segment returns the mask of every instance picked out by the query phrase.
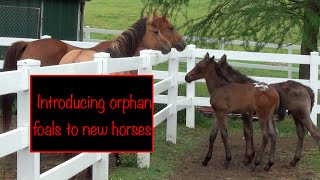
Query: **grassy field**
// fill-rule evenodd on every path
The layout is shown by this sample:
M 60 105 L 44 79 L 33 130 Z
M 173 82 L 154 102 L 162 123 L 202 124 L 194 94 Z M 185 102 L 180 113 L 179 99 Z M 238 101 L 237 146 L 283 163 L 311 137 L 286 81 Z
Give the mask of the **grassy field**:
M 205 117 L 198 113 L 196 115 L 196 129 L 190 129 L 185 127 L 185 111 L 178 112 L 178 132 L 176 145 L 166 143 L 165 138 L 165 130 L 166 124 L 164 123 L 158 126 L 155 130 L 155 152 L 151 156 L 151 165 L 148 170 L 136 168 L 136 156 L 132 154 L 122 155 L 123 164 L 119 167 L 112 170 L 111 179 L 165 179 L 173 173 L 179 161 L 187 153 L 192 152 L 193 148 L 197 147 L 199 140 L 207 137 L 212 126 L 213 122 L 212 118 Z M 109 0 L 93 0 L 86 3 L 85 10 L 85 19 L 84 24 L 91 27 L 104 29 L 125 30 L 141 16 L 141 11 L 143 6 L 142 1 L 130 0 L 115 1 Z M 281 77 L 287 77 L 287 73 L 275 71 L 250 69 L 246 68 L 236 68 L 247 75 Z M 278 124 L 279 133 L 279 137 L 286 136 L 295 137 L 296 135 L 294 124 L 290 118 L 282 123 Z M 318 162 L 320 156 L 318 152 L 311 152 L 311 155 L 303 160 L 303 164 L 320 173 L 320 166 Z M 190 8 L 189 15 L 199 15 L 204 12 L 198 8 L 203 7 L 206 1 L 193 0 L 190 4 Z M 242 136 L 242 121 L 236 121 L 232 119 L 228 119 L 228 127 L 231 132 Z M 197 84 L 197 96 L 209 96 L 205 84 Z M 181 25 L 181 17 L 171 18 L 171 22 L 178 27 Z M 243 50 L 244 48 L 240 46 L 225 45 L 225 49 L 234 50 Z M 113 37 L 95 34 L 91 38 L 100 39 L 108 39 Z M 275 51 L 274 49 L 267 48 L 262 51 L 267 52 L 288 53 L 284 50 Z M 166 63 L 158 66 L 154 69 L 165 70 L 167 67 Z M 185 93 L 185 86 L 181 85 L 178 92 L 182 95 Z M 254 123 L 254 128 L 257 133 L 261 131 L 257 123 Z M 211 48 L 215 46 L 209 44 L 203 44 L 198 46 Z M 185 72 L 185 65 L 181 64 L 181 70 Z M 184 31 L 182 27 L 179 31 L 182 35 Z M 293 76 L 297 78 L 297 72 Z M 299 53 L 299 51 L 294 51 L 294 53 Z M 159 110 L 161 106 L 156 106 Z

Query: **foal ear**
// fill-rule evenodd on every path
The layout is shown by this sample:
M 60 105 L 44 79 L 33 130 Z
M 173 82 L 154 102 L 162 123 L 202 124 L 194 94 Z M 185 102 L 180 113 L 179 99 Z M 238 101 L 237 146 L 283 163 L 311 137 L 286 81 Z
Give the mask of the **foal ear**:
M 209 59 L 210 57 L 208 51 L 205 56 L 206 59 Z
M 219 62 L 221 64 L 227 64 L 227 59 L 226 61 L 227 56 L 224 54 L 221 58 Z

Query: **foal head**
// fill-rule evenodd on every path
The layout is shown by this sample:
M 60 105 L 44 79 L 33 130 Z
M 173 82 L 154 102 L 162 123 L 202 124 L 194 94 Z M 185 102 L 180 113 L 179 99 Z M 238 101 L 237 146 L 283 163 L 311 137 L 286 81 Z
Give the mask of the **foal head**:
M 224 76 L 222 71 L 217 62 L 214 61 L 214 55 L 211 59 L 209 56 L 209 53 L 206 53 L 205 57 L 195 65 L 195 66 L 191 71 L 186 74 L 185 79 L 186 82 L 189 83 L 195 80 L 197 80 L 203 78 L 207 79 L 211 79 L 215 81 L 217 81 L 215 80 L 222 81 L 220 80 L 228 82 L 230 81 Z
M 182 36 L 178 33 L 174 27 L 168 20 L 166 16 L 167 15 L 160 17 L 157 15 L 157 11 L 156 9 L 153 13 L 153 17 L 156 25 L 158 26 L 160 31 L 167 40 L 172 43 L 173 48 L 175 48 L 179 51 L 183 51 L 185 49 L 186 45 L 186 44 Z
M 159 27 L 156 24 L 154 18 L 149 18 L 147 21 L 146 26 L 146 30 L 140 46 L 146 49 L 150 49 L 159 50 L 164 54 L 168 54 L 171 50 L 172 45 L 163 35 L 160 31 Z

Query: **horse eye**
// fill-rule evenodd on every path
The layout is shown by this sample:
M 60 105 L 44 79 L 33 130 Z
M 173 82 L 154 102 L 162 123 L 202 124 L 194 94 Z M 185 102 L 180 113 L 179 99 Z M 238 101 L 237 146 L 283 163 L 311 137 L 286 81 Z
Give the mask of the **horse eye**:
M 158 34 L 159 33 L 158 29 L 156 32 L 155 30 L 155 34 Z

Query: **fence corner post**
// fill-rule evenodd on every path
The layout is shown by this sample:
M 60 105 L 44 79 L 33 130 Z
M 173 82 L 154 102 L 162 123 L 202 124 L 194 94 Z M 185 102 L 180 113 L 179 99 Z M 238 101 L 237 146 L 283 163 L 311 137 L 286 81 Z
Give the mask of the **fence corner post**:
M 318 89 L 317 84 L 318 80 L 319 68 L 318 70 L 319 64 L 320 64 L 318 58 L 319 60 L 319 52 L 311 52 L 310 55 L 310 86 L 314 92 L 315 95 L 314 96 L 315 99 L 314 100 L 315 103 L 314 108 L 315 109 L 318 104 Z M 317 127 L 317 112 L 314 110 L 313 110 L 310 115 L 313 122 Z
M 189 98 L 191 102 L 186 108 L 186 127 L 190 128 L 194 128 L 195 126 L 195 108 L 193 100 L 194 100 L 195 94 L 195 83 L 194 81 L 190 83 L 186 83 L 186 98 Z M 190 53 L 189 52 L 189 57 L 187 57 L 187 72 L 191 71 L 193 69 L 195 65 L 195 52 L 196 46 L 194 45 L 188 45 L 187 48 Z
M 28 70 L 29 72 L 28 78 L 29 84 L 29 89 L 25 91 L 21 91 L 17 92 L 17 128 L 24 127 L 28 127 L 29 131 L 29 138 L 30 136 L 30 99 L 30 72 L 36 68 L 40 68 L 40 60 L 24 59 L 26 60 L 21 60 L 17 62 L 17 70 Z M 40 177 L 40 153 L 30 153 L 30 141 L 29 143 L 29 147 L 21 150 L 17 151 L 17 180 L 23 179 L 38 180 Z
M 94 61 L 98 61 L 98 70 L 97 74 L 109 74 L 109 67 L 110 53 L 100 52 L 99 53 L 95 53 L 94 56 Z

